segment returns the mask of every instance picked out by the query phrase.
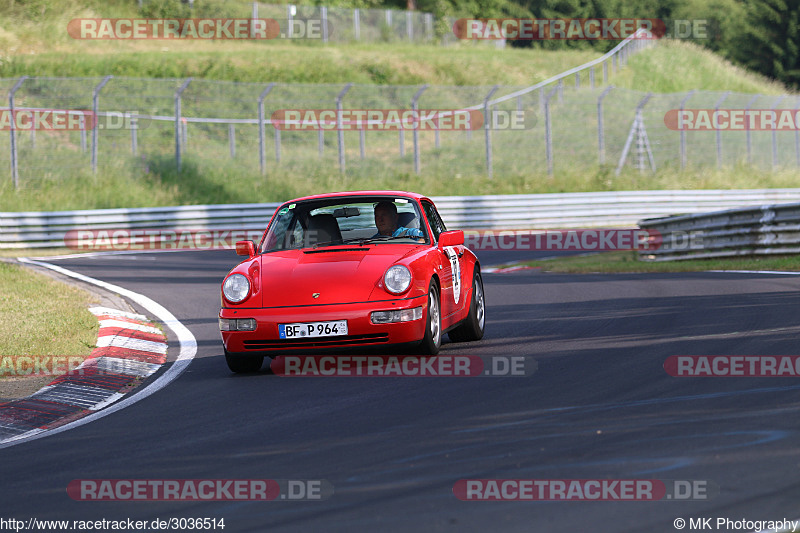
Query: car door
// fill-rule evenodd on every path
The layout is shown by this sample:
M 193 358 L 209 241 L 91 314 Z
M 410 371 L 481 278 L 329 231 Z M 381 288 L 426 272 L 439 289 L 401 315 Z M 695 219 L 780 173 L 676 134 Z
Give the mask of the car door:
M 463 278 L 464 266 L 464 245 L 449 246 L 442 249 L 436 248 L 438 262 L 437 267 L 437 272 L 441 281 L 441 297 L 442 327 L 448 327 L 454 318 L 454 314 L 458 313 L 464 306 L 465 295 Z M 428 201 L 423 201 L 423 209 L 437 243 L 442 232 L 446 231 L 444 224 L 434 205 Z

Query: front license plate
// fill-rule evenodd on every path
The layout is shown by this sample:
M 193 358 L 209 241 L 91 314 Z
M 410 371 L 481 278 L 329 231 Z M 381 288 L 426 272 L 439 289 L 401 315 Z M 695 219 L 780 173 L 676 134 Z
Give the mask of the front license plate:
M 331 321 L 319 322 L 301 323 L 279 324 L 279 337 L 282 339 L 320 337 L 347 335 L 348 332 L 346 319 L 338 321 Z

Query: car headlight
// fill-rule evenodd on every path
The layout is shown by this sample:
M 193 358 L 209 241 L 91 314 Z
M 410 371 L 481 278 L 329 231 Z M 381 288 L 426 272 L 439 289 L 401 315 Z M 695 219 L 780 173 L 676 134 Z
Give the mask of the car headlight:
M 406 266 L 400 265 L 394 265 L 387 270 L 384 276 L 384 283 L 388 291 L 395 294 L 399 294 L 407 290 L 410 285 L 412 276 L 410 271 Z
M 237 303 L 242 301 L 246 298 L 250 291 L 250 283 L 246 276 L 239 274 L 233 274 L 226 279 L 223 285 L 223 293 L 226 299 L 233 303 Z

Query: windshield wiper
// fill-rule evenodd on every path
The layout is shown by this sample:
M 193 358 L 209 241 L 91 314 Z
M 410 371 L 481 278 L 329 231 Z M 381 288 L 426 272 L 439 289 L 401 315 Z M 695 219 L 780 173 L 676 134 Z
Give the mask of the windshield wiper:
M 347 241 L 335 240 L 333 241 L 326 241 L 317 243 L 311 246 L 311 248 L 315 248 L 334 245 L 339 245 Z
M 356 242 L 360 245 L 371 243 L 377 243 L 384 242 L 392 240 L 401 239 L 409 239 L 416 240 L 424 237 L 416 237 L 409 235 L 401 235 L 395 236 L 383 235 L 378 236 L 369 238 L 351 239 L 344 241 L 346 243 Z
M 381 235 L 376 237 L 364 238 L 358 238 L 348 239 L 342 242 L 347 243 L 358 243 L 359 245 L 363 245 L 369 243 L 382 240 L 387 240 L 390 236 Z

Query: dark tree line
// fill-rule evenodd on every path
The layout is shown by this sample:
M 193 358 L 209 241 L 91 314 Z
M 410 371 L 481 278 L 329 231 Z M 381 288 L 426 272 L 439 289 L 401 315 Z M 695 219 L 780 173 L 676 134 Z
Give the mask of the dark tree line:
M 489 18 L 504 17 L 527 18 L 654 18 L 663 20 L 671 34 L 676 21 L 704 21 L 705 34 L 688 38 L 743 66 L 794 87 L 800 87 L 800 0 L 508 0 L 293 0 L 299 4 L 315 4 L 344 7 L 405 9 L 410 8 L 433 13 L 442 21 L 445 17 L 466 18 Z M 180 13 L 194 16 L 217 15 L 226 11 L 225 0 L 194 0 L 191 11 L 182 0 L 151 0 L 144 3 L 144 10 L 151 16 Z M 547 49 L 584 48 L 592 47 L 605 52 L 619 41 L 544 40 L 540 41 L 514 41 L 511 46 L 534 47 Z M 441 22 L 436 29 L 441 33 L 453 31 L 446 22 Z M 37 0 L 16 0 L 23 4 Z
M 675 21 L 702 21 L 706 33 L 689 37 L 691 41 L 706 47 L 738 64 L 794 87 L 800 87 L 800 0 L 643 0 L 632 2 L 624 0 L 416 0 L 418 9 L 448 16 L 488 18 L 494 17 L 569 18 L 654 18 L 663 20 L 669 33 L 675 29 Z M 605 51 L 616 45 L 618 41 L 515 41 L 513 46 L 529 46 L 550 49 L 592 47 Z

